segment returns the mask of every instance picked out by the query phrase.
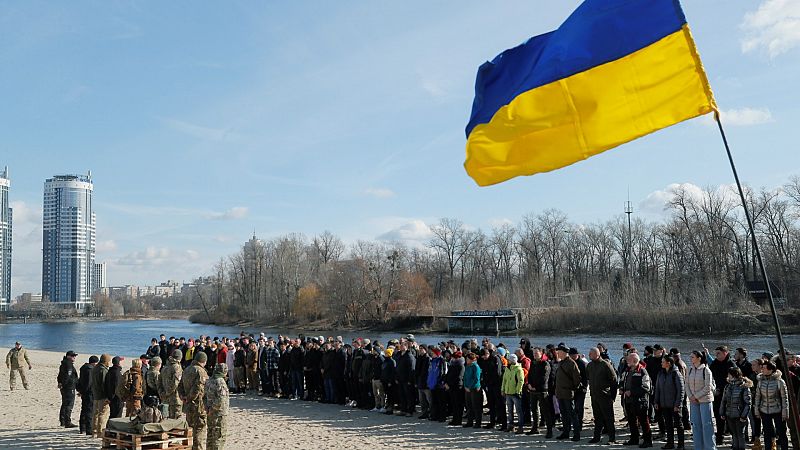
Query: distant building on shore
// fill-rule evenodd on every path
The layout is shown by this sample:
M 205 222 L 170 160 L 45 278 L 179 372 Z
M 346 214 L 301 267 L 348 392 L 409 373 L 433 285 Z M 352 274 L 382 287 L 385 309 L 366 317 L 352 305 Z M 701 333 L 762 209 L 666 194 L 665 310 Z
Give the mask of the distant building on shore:
M 92 283 L 93 282 L 92 294 L 98 292 L 107 287 L 107 266 L 105 262 L 101 263 L 95 263 L 93 269 Z
M 92 290 L 95 286 L 92 280 L 95 267 L 95 215 L 92 202 L 93 184 L 90 171 L 87 175 L 57 175 L 46 180 L 44 187 L 42 283 L 42 294 L 49 302 L 81 310 L 92 303 Z
M 12 208 L 10 207 L 9 196 L 10 182 L 7 165 L 4 170 L 0 174 L 0 311 L 7 311 L 11 301 L 11 267 L 12 245 Z

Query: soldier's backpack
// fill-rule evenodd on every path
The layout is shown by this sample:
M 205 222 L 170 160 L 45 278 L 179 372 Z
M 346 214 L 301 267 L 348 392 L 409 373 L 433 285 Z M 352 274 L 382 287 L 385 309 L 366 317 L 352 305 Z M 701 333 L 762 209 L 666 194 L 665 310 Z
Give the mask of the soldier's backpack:
M 116 395 L 123 401 L 128 401 L 132 396 L 132 392 L 134 388 L 133 381 L 133 375 L 129 369 L 120 378 L 117 385 L 116 390 Z

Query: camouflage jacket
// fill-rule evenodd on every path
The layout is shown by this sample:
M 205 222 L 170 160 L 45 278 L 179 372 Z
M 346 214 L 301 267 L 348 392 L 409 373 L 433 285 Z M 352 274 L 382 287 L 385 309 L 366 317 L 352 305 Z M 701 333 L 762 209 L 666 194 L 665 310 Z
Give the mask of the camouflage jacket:
M 30 361 L 25 348 L 15 349 L 17 348 L 12 348 L 7 355 L 6 360 L 6 365 L 13 369 L 18 369 L 23 367 L 22 361 L 24 360 L 26 364 L 24 365 L 30 365 Z
M 148 370 L 145 379 L 146 384 L 145 391 L 145 395 L 155 395 L 161 398 L 161 394 L 162 390 L 160 384 L 160 372 L 152 369 Z
M 183 370 L 179 361 L 171 357 L 170 356 L 168 364 L 162 369 L 160 376 L 160 385 L 159 394 L 162 400 L 162 401 L 169 402 L 180 401 L 178 394 L 178 387 L 180 386 L 183 373 Z
M 229 408 L 229 391 L 226 380 L 220 377 L 213 377 L 206 382 L 205 389 L 205 405 L 209 414 L 215 416 L 227 416 Z
M 204 410 L 203 405 L 204 388 L 208 377 L 206 370 L 199 365 L 194 363 L 187 368 L 183 375 L 181 382 L 180 391 L 181 395 L 185 398 L 187 403 L 190 403 L 200 410 Z

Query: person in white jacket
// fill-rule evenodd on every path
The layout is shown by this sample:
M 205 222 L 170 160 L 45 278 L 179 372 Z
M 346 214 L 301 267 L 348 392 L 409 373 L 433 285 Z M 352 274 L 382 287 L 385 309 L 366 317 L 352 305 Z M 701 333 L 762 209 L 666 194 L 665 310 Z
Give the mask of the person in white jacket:
M 228 351 L 226 357 L 226 364 L 228 367 L 228 385 L 231 390 L 236 388 L 234 381 L 234 375 L 233 377 L 234 369 L 234 355 L 235 351 L 233 343 L 229 342 L 227 345 Z
M 704 363 L 704 358 L 701 352 L 693 351 L 691 355 L 691 362 L 686 379 L 686 391 L 690 404 L 690 413 L 694 442 L 694 448 L 698 450 L 715 450 L 716 446 L 714 437 L 713 408 L 715 385 L 711 371 Z

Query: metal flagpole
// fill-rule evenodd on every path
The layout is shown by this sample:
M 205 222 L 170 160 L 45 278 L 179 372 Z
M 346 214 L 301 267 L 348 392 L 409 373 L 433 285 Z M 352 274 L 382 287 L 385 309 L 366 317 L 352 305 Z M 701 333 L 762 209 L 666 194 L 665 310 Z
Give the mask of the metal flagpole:
M 748 208 L 745 196 L 723 127 L 720 119 L 719 112 L 715 110 L 714 117 L 719 129 L 742 203 L 747 222 L 752 238 L 752 242 L 763 282 L 769 298 L 769 303 L 779 346 L 780 357 L 783 362 L 783 367 L 788 373 L 788 360 L 773 295 L 756 237 L 754 224 Z M 793 448 L 800 448 L 798 429 L 799 429 L 797 404 L 790 374 L 786 373 L 786 379 L 790 409 L 790 418 L 788 425 L 792 432 Z M 766 449 L 769 444 L 765 442 L 764 444 Z

